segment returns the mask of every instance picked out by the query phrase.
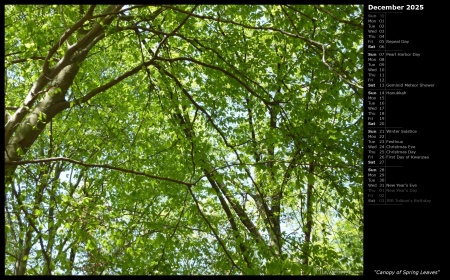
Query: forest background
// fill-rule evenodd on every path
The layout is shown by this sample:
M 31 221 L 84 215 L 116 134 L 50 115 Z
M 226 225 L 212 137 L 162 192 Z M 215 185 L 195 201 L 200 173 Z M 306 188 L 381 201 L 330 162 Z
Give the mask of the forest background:
M 5 274 L 10 275 L 62 275 L 273 274 L 362 274 L 363 266 L 363 93 L 363 5 L 5 5 L 5 167 Z

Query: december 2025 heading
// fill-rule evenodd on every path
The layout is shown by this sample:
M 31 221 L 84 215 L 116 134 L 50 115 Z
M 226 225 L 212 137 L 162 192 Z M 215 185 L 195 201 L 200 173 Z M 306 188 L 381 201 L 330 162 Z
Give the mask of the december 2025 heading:
M 377 11 L 394 11 L 413 10 L 422 10 L 424 9 L 424 5 L 412 4 L 411 5 L 407 4 L 408 5 L 368 5 L 368 10 Z

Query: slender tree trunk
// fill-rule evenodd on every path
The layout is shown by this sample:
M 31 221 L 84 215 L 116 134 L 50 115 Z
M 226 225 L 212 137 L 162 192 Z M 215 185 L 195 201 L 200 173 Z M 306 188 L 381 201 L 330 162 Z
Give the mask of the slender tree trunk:
M 305 243 L 303 249 L 304 256 L 304 260 L 303 264 L 306 266 L 310 265 L 309 264 L 309 257 L 310 253 L 311 239 L 313 224 L 313 214 L 312 199 L 313 183 L 309 181 L 307 186 L 306 199 L 306 224 L 304 228 L 305 239 Z M 308 173 L 311 175 L 315 174 L 314 173 L 314 168 L 315 166 L 313 161 L 310 165 Z
M 20 252 L 16 261 L 16 275 L 25 275 L 28 261 L 29 254 L 31 250 L 32 246 L 32 234 L 33 230 L 31 226 L 29 224 L 27 227 L 26 235 L 25 233 L 24 247 Z

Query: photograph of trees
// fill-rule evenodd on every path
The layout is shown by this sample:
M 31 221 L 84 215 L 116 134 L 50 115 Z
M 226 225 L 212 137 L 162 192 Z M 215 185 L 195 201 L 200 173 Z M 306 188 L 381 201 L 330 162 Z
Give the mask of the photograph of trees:
M 4 223 L 5 275 L 294 275 L 363 274 L 363 6 L 357 5 L 50 5 L 4 5 L 5 174 Z

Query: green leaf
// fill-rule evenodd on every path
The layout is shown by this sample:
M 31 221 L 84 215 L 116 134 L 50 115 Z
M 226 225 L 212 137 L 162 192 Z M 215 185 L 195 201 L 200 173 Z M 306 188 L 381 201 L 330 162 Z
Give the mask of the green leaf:
M 89 251 L 91 251 L 95 249 L 95 245 L 93 241 L 89 239 L 86 244 L 86 245 L 85 249 Z
M 41 216 L 42 212 L 40 209 L 36 209 L 34 212 L 34 215 L 38 217 Z
M 123 239 L 117 239 L 116 242 L 116 246 L 122 246 L 124 242 Z

